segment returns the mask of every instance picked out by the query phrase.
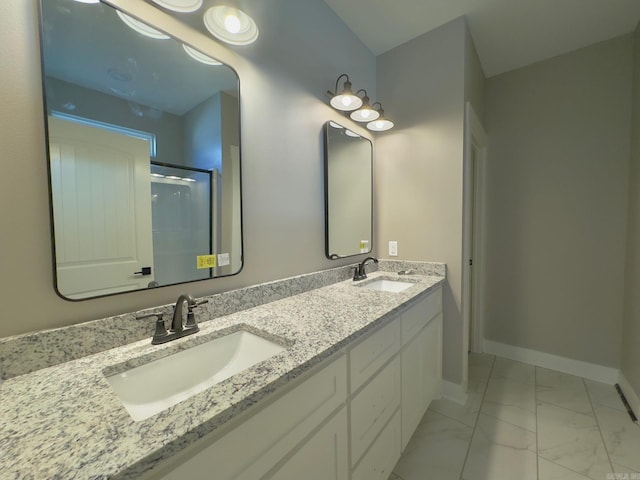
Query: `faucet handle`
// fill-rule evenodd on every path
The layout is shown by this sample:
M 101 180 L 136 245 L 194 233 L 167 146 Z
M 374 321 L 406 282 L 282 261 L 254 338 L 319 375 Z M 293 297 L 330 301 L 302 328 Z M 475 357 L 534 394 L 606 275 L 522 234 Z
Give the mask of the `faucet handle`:
M 154 334 L 152 338 L 152 344 L 164 343 L 160 340 L 168 335 L 168 331 L 167 331 L 163 317 L 163 312 L 153 312 L 151 313 L 142 315 L 135 317 L 138 319 L 143 319 L 147 318 L 156 317 L 155 330 Z
M 191 329 L 198 328 L 193 309 L 203 304 L 208 303 L 208 300 L 203 300 L 189 305 L 186 319 L 185 328 Z
M 169 335 L 161 313 L 156 321 L 155 330 L 152 340 L 152 344 L 162 343 L 164 342 L 158 341 Z

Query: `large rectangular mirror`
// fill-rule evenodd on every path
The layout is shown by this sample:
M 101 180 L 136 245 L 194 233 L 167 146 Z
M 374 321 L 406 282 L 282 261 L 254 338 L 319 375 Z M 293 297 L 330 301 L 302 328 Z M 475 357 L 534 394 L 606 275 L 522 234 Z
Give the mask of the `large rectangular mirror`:
M 324 132 L 325 146 L 325 213 L 326 217 L 325 234 L 325 253 L 328 258 L 335 259 L 371 252 L 373 231 L 372 222 L 372 187 L 373 177 L 372 142 L 336 122 L 330 121 L 325 124 Z
M 233 274 L 242 268 L 239 81 L 233 69 L 106 4 L 64 0 L 41 0 L 40 11 L 42 65 L 48 148 L 56 291 L 64 298 L 76 300 Z

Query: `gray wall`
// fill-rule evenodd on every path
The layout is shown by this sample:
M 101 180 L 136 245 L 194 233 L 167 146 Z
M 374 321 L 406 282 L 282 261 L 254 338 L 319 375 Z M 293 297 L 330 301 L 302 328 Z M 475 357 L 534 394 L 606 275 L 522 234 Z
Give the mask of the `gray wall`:
M 487 173 L 486 338 L 500 342 L 606 366 L 619 367 L 622 336 L 622 316 L 626 231 L 631 100 L 631 36 L 624 36 L 491 78 L 487 80 L 485 126 L 490 140 Z
M 444 358 L 443 373 L 446 380 L 459 384 L 464 382 L 465 353 L 463 348 L 462 285 L 462 236 L 464 105 L 466 97 L 482 97 L 482 75 L 478 63 L 473 74 L 471 64 L 474 53 L 466 51 L 471 43 L 465 21 L 462 17 L 378 56 L 378 90 L 387 114 L 396 121 L 396 128 L 378 137 L 376 142 L 375 191 L 377 253 L 384 258 L 388 257 L 388 241 L 398 240 L 398 259 L 404 259 L 447 262 L 447 280 L 444 290 Z
M 622 354 L 622 372 L 636 392 L 640 397 L 640 331 L 640 266 L 640 25 L 635 29 L 634 40 L 633 63 L 633 85 L 631 135 L 631 154 L 629 184 L 629 209 L 628 213 L 625 288 Z
M 0 142 L 3 158 L 3 174 L 0 178 L 0 287 L 4 308 L 0 336 L 65 325 L 172 302 L 184 289 L 197 296 L 348 263 L 353 260 L 330 261 L 324 257 L 324 225 L 322 151 L 322 125 L 328 120 L 345 121 L 326 104 L 325 91 L 333 86 L 339 73 L 348 72 L 357 88 L 366 88 L 375 99 L 375 58 L 323 2 L 314 0 L 274 0 L 257 3 L 252 13 L 261 29 L 259 41 L 251 46 L 227 48 L 192 30 L 142 0 L 118 0 L 113 2 L 162 29 L 169 31 L 236 69 L 240 75 L 242 110 L 242 149 L 245 267 L 239 275 L 227 278 L 79 302 L 68 302 L 56 296 L 53 285 L 40 65 L 35 0 L 0 2 L 0 103 L 3 107 L 0 117 Z

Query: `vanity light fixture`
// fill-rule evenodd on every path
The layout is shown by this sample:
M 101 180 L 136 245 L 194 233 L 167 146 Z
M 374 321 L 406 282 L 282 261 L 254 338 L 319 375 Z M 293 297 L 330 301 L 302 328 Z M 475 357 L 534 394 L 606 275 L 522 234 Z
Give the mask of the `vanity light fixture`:
M 126 25 L 134 30 L 139 33 L 145 36 L 156 39 L 169 39 L 169 36 L 151 27 L 143 22 L 136 19 L 124 13 L 119 10 L 116 10 L 117 14 L 120 18 Z
M 363 89 L 358 90 L 355 94 L 352 91 L 352 85 L 347 74 L 341 74 L 336 81 L 335 92 L 327 91 L 331 106 L 336 109 L 341 111 L 346 115 L 348 114 L 351 119 L 358 122 L 367 122 L 367 129 L 378 132 L 388 130 L 394 127 L 394 123 L 384 117 L 384 111 L 380 102 L 376 102 L 371 105 L 367 92 Z M 338 91 L 340 81 L 345 78 L 342 90 Z M 358 95 L 363 92 L 362 98 Z
M 189 13 L 194 12 L 201 8 L 204 0 L 151 0 L 156 4 L 164 8 L 175 12 L 182 13 Z
M 394 123 L 384 117 L 384 110 L 379 102 L 375 102 L 372 106 L 379 105 L 379 109 L 377 110 L 379 113 L 379 117 L 375 120 L 368 123 L 367 126 L 368 129 L 376 132 L 389 130 L 394 127 Z
M 377 119 L 380 115 L 380 113 L 370 105 L 370 101 L 367 92 L 363 89 L 356 91 L 356 95 L 361 92 L 364 92 L 364 96 L 362 98 L 362 106 L 358 109 L 354 111 L 350 114 L 350 118 L 355 121 L 360 122 L 370 122 Z
M 210 8 L 205 12 L 203 18 L 205 26 L 210 33 L 220 40 L 233 45 L 245 45 L 253 43 L 258 38 L 259 32 L 256 24 L 252 17 L 248 15 L 240 9 L 232 6 L 217 5 Z
M 331 96 L 330 104 L 336 109 L 342 111 L 349 111 L 356 110 L 361 107 L 363 103 L 362 99 L 352 92 L 352 85 L 347 74 L 341 74 L 336 81 L 335 92 L 328 91 L 327 93 Z M 345 79 L 342 90 L 338 94 L 338 90 L 340 79 L 344 77 Z
M 207 65 L 214 65 L 212 66 L 222 65 L 222 63 L 215 59 L 206 55 L 199 51 L 183 43 L 183 48 L 187 54 L 197 61 Z

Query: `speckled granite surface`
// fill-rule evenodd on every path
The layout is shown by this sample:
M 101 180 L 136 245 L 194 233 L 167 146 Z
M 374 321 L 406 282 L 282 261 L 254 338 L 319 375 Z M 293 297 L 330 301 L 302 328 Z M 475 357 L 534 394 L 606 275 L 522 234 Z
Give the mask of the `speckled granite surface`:
M 166 324 L 170 323 L 172 304 L 136 312 L 100 319 L 66 327 L 3 338 L 0 338 L 0 365 L 4 379 L 24 374 L 117 347 L 139 340 L 151 337 L 154 330 L 155 318 L 139 320 L 135 317 L 145 313 L 163 311 Z M 345 266 L 282 279 L 205 297 L 209 302 L 198 309 L 198 317 L 211 319 L 230 314 L 335 283 L 350 278 L 352 274 L 352 266 Z M 368 271 L 376 270 L 376 265 L 368 265 Z
M 223 316 L 201 323 L 201 333 L 163 345 L 151 346 L 149 338 L 6 380 L 0 384 L 0 470 L 3 478 L 38 479 L 134 479 L 194 441 L 216 430 L 219 426 L 338 351 L 363 334 L 389 319 L 408 304 L 443 281 L 443 276 L 411 275 L 414 286 L 400 293 L 379 292 L 361 288 L 362 282 L 342 281 Z M 246 328 L 284 339 L 290 345 L 285 351 L 234 376 L 146 420 L 136 422 L 132 420 L 107 382 L 103 372 L 113 372 L 122 362 L 135 362 L 141 356 L 161 356 L 200 342 L 203 337 L 222 335 L 241 328 Z M 370 278 L 395 275 L 386 271 L 369 274 Z M 200 320 L 206 317 L 205 311 L 200 311 Z

